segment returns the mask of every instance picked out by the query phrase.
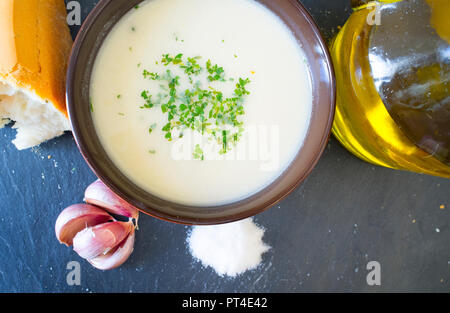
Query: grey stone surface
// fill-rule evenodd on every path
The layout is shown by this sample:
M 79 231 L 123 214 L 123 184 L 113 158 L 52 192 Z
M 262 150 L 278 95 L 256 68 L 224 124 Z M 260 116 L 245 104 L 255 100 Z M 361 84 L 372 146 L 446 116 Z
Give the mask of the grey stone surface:
M 68 205 L 82 202 L 84 190 L 95 178 L 78 151 L 70 133 L 42 145 L 38 148 L 18 152 L 10 142 L 15 137 L 15 132 L 10 126 L 0 131 L 0 292 L 388 292 L 420 291 L 433 292 L 449 292 L 450 266 L 449 232 L 450 180 L 371 166 L 350 154 L 332 137 L 323 156 L 310 177 L 286 199 L 278 205 L 255 217 L 255 221 L 266 229 L 264 240 L 273 248 L 264 255 L 261 266 L 235 278 L 221 278 L 210 268 L 205 268 L 191 257 L 185 243 L 190 227 L 168 223 L 141 214 L 134 252 L 128 261 L 118 269 L 104 272 L 94 269 L 69 248 L 58 243 L 54 233 L 54 223 L 60 211 Z M 302 0 L 306 7 L 310 10 L 328 39 L 337 32 L 337 26 L 343 24 L 350 13 L 346 0 Z M 366 282 L 366 266 L 369 261 L 378 261 L 381 265 L 381 286 L 368 286 Z M 66 284 L 67 264 L 70 260 L 81 263 L 81 286 L 70 286 Z M 84 16 L 93 8 L 95 1 L 81 1 Z M 76 35 L 77 27 L 71 30 Z

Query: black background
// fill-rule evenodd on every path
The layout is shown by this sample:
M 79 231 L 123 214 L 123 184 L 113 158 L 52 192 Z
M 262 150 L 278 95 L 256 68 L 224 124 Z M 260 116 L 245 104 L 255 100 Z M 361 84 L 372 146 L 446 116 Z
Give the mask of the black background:
M 10 142 L 15 137 L 15 131 L 9 126 L 0 131 L 1 158 L 0 163 L 0 292 L 347 292 L 412 291 L 449 292 L 450 266 L 449 232 L 450 180 L 372 166 L 350 154 L 332 137 L 323 156 L 310 177 L 282 203 L 255 217 L 255 221 L 266 229 L 264 240 L 273 248 L 264 255 L 261 267 L 235 278 L 221 278 L 210 268 L 204 268 L 191 257 L 185 243 L 190 227 L 169 223 L 141 214 L 134 254 L 121 268 L 105 272 L 94 269 L 69 248 L 59 244 L 54 235 L 54 224 L 57 216 L 63 208 L 74 203 L 82 202 L 84 190 L 95 178 L 78 151 L 70 133 L 30 150 L 18 152 Z M 327 39 L 331 38 L 351 13 L 348 0 L 302 0 L 303 4 L 309 9 Z M 381 286 L 368 286 L 366 282 L 366 264 L 374 260 L 381 263 Z M 70 286 L 66 284 L 67 264 L 71 261 L 79 261 L 81 265 L 81 286 Z M 80 1 L 84 18 L 98 1 Z M 76 34 L 78 27 L 72 27 L 72 35 Z

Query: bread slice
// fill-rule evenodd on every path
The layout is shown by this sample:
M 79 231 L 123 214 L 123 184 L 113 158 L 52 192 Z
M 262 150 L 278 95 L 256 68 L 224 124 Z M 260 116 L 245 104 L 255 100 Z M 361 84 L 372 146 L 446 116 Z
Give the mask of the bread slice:
M 68 60 L 72 44 L 72 40 L 66 20 L 66 12 L 64 0 L 0 0 L 0 128 L 12 121 L 16 121 L 13 128 L 17 128 L 17 136 L 13 142 L 18 149 L 26 149 L 60 135 L 70 129 L 65 102 L 65 79 Z

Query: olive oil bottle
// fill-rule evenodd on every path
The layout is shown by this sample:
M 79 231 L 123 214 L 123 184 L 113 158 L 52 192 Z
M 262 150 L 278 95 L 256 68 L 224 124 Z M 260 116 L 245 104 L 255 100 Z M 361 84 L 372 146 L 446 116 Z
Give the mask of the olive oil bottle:
M 331 52 L 335 68 L 337 85 L 337 103 L 333 134 L 348 150 L 363 160 L 377 165 L 450 178 L 450 0 L 391 0 L 377 1 L 355 0 L 352 4 L 354 12 L 332 42 Z

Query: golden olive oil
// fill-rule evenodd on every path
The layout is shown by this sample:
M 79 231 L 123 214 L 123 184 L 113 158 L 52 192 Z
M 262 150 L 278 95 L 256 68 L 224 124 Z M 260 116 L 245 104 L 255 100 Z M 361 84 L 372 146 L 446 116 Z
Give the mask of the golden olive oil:
M 368 16 L 372 11 L 367 8 L 355 11 L 334 39 L 331 46 L 331 53 L 335 68 L 337 85 L 337 100 L 336 113 L 332 131 L 336 138 L 351 152 L 363 160 L 378 165 L 396 169 L 411 171 L 450 178 L 450 165 L 445 162 L 445 158 L 440 158 L 435 154 L 431 154 L 419 147 L 418 142 L 397 124 L 387 108 L 398 108 L 397 103 L 384 103 L 378 91 L 374 81 L 368 53 L 372 28 L 377 26 L 368 24 Z M 436 75 L 435 65 L 431 65 L 427 68 L 415 70 L 420 75 Z M 448 96 L 448 89 L 440 88 L 435 95 L 440 96 L 438 92 L 444 93 L 444 96 Z M 404 81 L 405 77 L 399 77 L 398 81 Z M 447 124 L 441 121 L 442 125 L 450 125 L 450 120 Z M 422 115 L 428 112 L 418 110 Z M 408 122 L 409 127 L 415 126 Z

